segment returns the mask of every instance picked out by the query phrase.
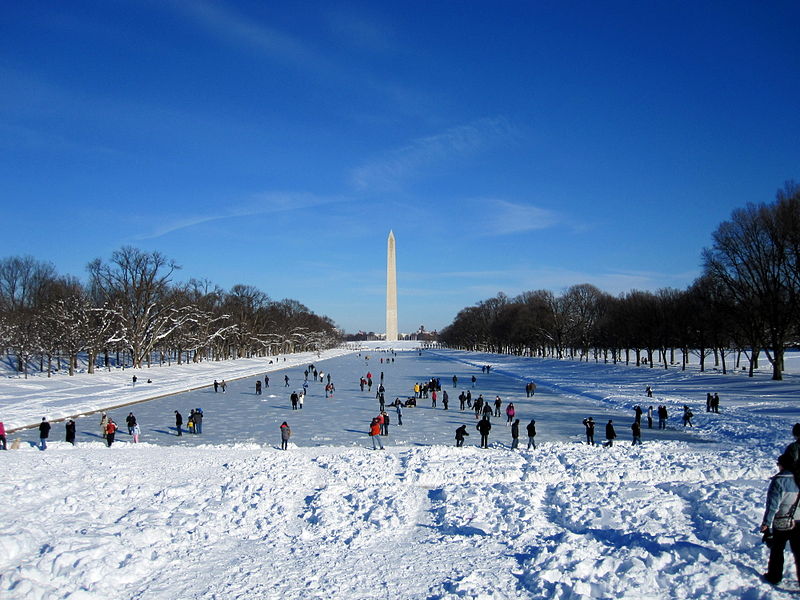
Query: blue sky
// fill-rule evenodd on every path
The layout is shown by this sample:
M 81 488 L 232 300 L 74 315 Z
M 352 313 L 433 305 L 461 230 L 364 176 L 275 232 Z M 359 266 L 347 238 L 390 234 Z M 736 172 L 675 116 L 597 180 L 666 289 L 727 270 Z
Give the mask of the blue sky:
M 384 330 L 386 238 L 392 228 L 397 238 L 400 331 L 446 326 L 459 309 L 503 291 L 509 295 L 540 288 L 559 290 L 588 281 L 609 292 L 687 286 L 700 272 L 700 253 L 718 224 L 746 202 L 771 201 L 786 179 L 800 180 L 800 5 L 796 2 L 373 2 L 47 1 L 7 2 L 0 14 L 0 195 L 3 212 L 0 256 L 29 254 L 54 263 L 60 272 L 85 277 L 85 264 L 126 244 L 163 252 L 183 266 L 179 278 L 206 278 L 226 289 L 239 282 L 257 286 L 276 299 L 295 298 L 347 330 Z

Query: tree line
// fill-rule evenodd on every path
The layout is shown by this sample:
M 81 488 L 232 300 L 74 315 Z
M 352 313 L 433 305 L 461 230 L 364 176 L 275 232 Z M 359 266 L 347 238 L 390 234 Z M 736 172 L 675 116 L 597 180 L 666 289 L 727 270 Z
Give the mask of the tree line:
M 100 365 L 110 368 L 112 364 L 141 367 L 155 361 L 162 363 L 232 359 L 322 349 L 337 345 L 341 336 L 332 320 L 315 314 L 296 300 L 287 299 L 276 301 L 254 286 L 238 284 L 226 291 L 206 280 L 191 279 L 186 283 L 177 283 L 172 280 L 180 266 L 157 251 L 146 252 L 130 246 L 113 252 L 109 261 L 97 259 L 88 264 L 88 282 L 84 285 L 76 277 L 59 275 L 52 264 L 29 257 L 16 256 L 0 259 L 0 345 L 12 365 L 27 376 L 30 367 L 43 371 L 59 370 L 64 360 L 70 375 L 74 374 L 80 354 L 85 354 L 90 374 Z
M 440 341 L 452 347 L 532 356 L 563 357 L 663 366 L 679 364 L 684 370 L 692 354 L 697 356 L 703 371 L 710 356 L 725 374 L 730 368 L 739 369 L 745 360 L 751 378 L 763 352 L 772 367 L 774 381 L 782 379 L 785 350 L 800 343 L 800 186 L 790 181 L 778 192 L 773 203 L 750 204 L 733 212 L 712 234 L 713 244 L 702 252 L 703 273 L 685 290 L 665 288 L 654 292 L 635 290 L 614 297 L 589 284 L 574 285 L 558 295 L 548 290 L 529 291 L 512 298 L 502 293 L 460 311 L 450 325 L 440 332 Z

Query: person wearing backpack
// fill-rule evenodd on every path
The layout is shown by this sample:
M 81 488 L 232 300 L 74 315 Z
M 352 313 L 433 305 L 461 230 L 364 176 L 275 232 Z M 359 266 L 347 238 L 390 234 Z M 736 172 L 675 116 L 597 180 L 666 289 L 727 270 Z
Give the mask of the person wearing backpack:
M 768 490 L 766 508 L 760 531 L 765 534 L 764 541 L 768 543 L 770 550 L 767 572 L 762 576 L 765 581 L 774 585 L 782 581 L 784 566 L 784 550 L 788 540 L 794 558 L 798 579 L 800 579 L 800 528 L 794 519 L 800 498 L 800 488 L 798 484 L 798 475 L 792 471 L 797 467 L 789 455 L 785 453 L 777 458 L 778 473 L 772 477 Z

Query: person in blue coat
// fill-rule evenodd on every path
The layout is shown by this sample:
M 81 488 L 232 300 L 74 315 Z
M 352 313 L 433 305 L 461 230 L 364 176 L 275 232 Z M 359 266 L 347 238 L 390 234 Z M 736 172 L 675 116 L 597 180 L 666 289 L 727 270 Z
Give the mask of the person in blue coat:
M 795 517 L 800 491 L 797 480 L 797 476 L 793 471 L 796 467 L 790 455 L 784 453 L 777 459 L 778 473 L 772 477 L 768 490 L 765 514 L 760 529 L 765 535 L 765 540 L 771 538 L 767 573 L 763 573 L 764 580 L 772 584 L 777 584 L 782 580 L 784 567 L 784 550 L 788 540 L 795 561 L 796 569 L 800 580 L 800 526 L 795 523 L 792 529 L 779 529 L 780 521 Z

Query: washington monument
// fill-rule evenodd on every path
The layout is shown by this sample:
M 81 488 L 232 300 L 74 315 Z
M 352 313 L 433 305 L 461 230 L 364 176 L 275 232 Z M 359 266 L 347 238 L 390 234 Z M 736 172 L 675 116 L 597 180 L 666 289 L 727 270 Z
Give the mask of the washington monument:
M 387 246 L 387 270 L 386 315 L 386 341 L 398 341 L 398 336 L 397 290 L 396 271 L 396 259 L 395 238 L 393 233 L 390 229 Z

